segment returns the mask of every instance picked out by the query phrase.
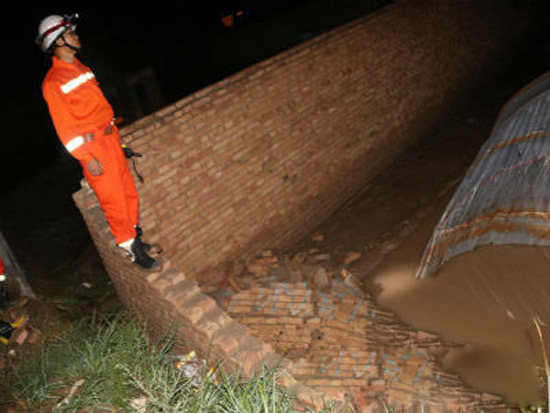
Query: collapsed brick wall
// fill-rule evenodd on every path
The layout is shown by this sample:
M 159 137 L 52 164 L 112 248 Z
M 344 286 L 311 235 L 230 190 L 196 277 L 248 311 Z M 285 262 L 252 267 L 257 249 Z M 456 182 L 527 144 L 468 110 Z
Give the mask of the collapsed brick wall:
M 287 256 L 260 256 L 251 260 L 255 273 L 249 273 L 240 278 L 242 289 L 236 293 L 228 295 L 222 290 L 218 302 L 233 318 L 249 328 L 256 336 L 271 344 L 278 354 L 284 354 L 290 361 L 288 370 L 299 382 L 321 393 L 329 400 L 349 400 L 359 411 L 371 411 L 384 404 L 397 412 L 405 407 L 417 406 L 413 411 L 423 411 L 422 406 L 437 409 L 444 405 L 446 411 L 481 411 L 504 407 L 503 399 L 481 392 L 464 384 L 458 374 L 442 371 L 435 353 L 442 354 L 457 345 L 443 342 L 438 336 L 422 331 L 416 331 L 402 323 L 395 315 L 377 307 L 373 298 L 361 290 L 356 279 L 346 267 L 334 268 L 314 251 L 309 253 L 298 252 L 291 259 Z
M 179 328 L 175 348 L 193 347 L 211 359 L 233 368 L 242 366 L 246 375 L 263 363 L 291 365 L 248 328 L 231 318 L 213 299 L 202 293 L 194 280 L 197 273 L 221 268 L 228 262 L 251 254 L 268 246 L 282 247 L 303 237 L 423 134 L 429 132 L 446 112 L 478 82 L 487 67 L 522 26 L 522 16 L 499 0 L 448 2 L 413 0 L 399 3 L 309 41 L 225 79 L 123 129 L 124 141 L 146 157 L 137 162 L 146 182 L 138 187 L 141 197 L 141 222 L 148 240 L 164 245 L 164 271 L 146 277 L 125 260 L 117 248 L 90 189 L 86 185 L 73 196 L 122 301 L 150 320 L 151 329 L 161 334 L 170 326 Z M 282 382 L 302 399 L 318 406 L 322 396 L 299 382 L 286 370 Z

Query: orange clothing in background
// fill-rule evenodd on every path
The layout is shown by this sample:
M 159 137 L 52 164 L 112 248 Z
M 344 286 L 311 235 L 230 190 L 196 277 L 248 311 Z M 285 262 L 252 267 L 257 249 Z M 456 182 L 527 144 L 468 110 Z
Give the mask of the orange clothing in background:
M 119 244 L 134 238 L 136 234 L 135 227 L 138 223 L 138 194 L 121 147 L 120 136 L 117 129 L 112 123 L 114 112 L 99 86 L 92 71 L 75 58 L 74 63 L 65 62 L 53 56 L 52 65 L 46 76 L 42 85 L 43 96 L 47 103 L 51 117 L 58 135 L 65 147 L 81 164 L 86 178 L 97 197 L 117 243 Z M 92 176 L 86 166 L 94 158 L 100 162 L 104 173 L 99 176 Z

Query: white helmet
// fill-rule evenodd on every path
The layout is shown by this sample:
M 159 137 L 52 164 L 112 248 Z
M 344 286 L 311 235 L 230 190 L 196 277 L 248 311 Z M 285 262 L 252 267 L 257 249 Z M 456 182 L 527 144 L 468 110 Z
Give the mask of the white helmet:
M 49 15 L 40 22 L 38 30 L 38 35 L 36 38 L 36 42 L 41 48 L 42 52 L 49 52 L 54 42 L 68 29 L 75 30 L 76 26 L 75 20 L 78 18 L 78 14 L 61 16 L 59 15 Z

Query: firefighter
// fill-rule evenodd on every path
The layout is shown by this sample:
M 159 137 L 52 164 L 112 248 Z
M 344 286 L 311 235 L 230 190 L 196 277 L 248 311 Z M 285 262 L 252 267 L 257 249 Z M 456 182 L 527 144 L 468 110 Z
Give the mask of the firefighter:
M 151 246 L 142 242 L 138 218 L 139 197 L 122 148 L 119 133 L 114 121 L 114 112 L 99 86 L 93 72 L 76 57 L 81 47 L 80 39 L 75 32 L 77 15 L 66 16 L 50 15 L 39 23 L 37 42 L 43 52 L 52 55 L 52 65 L 45 77 L 42 86 L 42 91 L 58 136 L 68 152 L 80 162 L 86 179 L 95 193 L 118 246 L 122 248 L 134 263 L 147 270 L 160 268 L 157 260 L 148 254 Z

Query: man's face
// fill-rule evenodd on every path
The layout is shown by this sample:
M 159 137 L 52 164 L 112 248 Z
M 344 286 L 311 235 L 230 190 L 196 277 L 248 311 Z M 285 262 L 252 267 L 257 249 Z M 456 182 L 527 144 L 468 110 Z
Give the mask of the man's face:
M 74 47 L 79 49 L 81 48 L 81 44 L 78 35 L 73 30 L 69 29 L 67 29 L 64 33 L 62 37 L 64 38 L 65 43 L 66 43 Z M 58 39 L 61 40 L 62 42 L 62 39 Z

